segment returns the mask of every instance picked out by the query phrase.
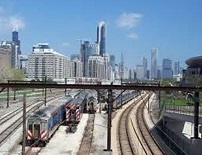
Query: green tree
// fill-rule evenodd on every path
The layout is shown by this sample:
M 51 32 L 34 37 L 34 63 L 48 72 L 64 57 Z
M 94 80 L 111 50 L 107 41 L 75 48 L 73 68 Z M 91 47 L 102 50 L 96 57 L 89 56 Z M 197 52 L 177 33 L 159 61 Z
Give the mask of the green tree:
M 23 74 L 22 70 L 18 69 L 11 69 L 12 76 L 12 80 L 23 80 L 25 77 L 24 72 Z

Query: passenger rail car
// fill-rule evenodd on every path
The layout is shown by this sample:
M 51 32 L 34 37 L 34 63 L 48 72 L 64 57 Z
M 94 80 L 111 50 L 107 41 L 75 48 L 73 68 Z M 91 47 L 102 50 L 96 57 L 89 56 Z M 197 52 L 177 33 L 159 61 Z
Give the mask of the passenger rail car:
M 67 125 L 71 123 L 71 124 L 75 124 L 79 123 L 80 120 L 82 116 L 83 110 L 84 112 L 84 107 L 87 101 L 86 96 L 82 97 L 79 97 L 75 98 L 69 102 L 66 106 L 66 123 Z
M 113 108 L 118 108 L 124 104 L 125 104 L 131 100 L 135 98 L 134 97 L 138 94 L 137 93 L 136 91 L 128 91 L 126 92 L 125 92 L 114 101 Z
M 65 111 L 66 104 L 67 104 L 73 99 L 68 97 L 64 97 L 54 101 L 52 104 L 45 107 L 43 107 L 38 110 L 30 115 L 27 120 L 27 136 L 26 134 L 27 144 L 30 145 L 36 142 L 36 145 L 40 145 L 44 146 L 49 140 L 58 127 L 65 121 L 65 117 L 66 109 Z
M 99 107 L 97 97 L 91 96 L 88 97 L 87 108 L 87 112 L 93 114 L 97 111 Z

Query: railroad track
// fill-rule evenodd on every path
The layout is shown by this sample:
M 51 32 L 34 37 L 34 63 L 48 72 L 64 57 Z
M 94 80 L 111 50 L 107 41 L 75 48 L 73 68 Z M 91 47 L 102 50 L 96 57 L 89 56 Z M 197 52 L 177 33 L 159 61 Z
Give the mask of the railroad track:
M 150 95 L 146 98 L 144 98 L 141 104 L 138 104 L 137 110 L 137 114 L 135 115 L 136 127 L 136 129 L 134 124 L 131 118 L 130 121 L 135 134 L 142 148 L 142 151 L 147 155 L 162 155 L 164 154 L 163 151 L 152 135 L 145 121 L 144 114 L 144 108 L 148 100 L 148 97 L 150 97 Z
M 22 106 L 12 111 L 5 115 L 6 116 L 1 117 L 0 122 L 0 126 L 1 126 L 10 119 L 19 113 L 22 112 L 23 107 Z M 29 103 L 27 107 L 28 108 L 29 107 L 33 104 L 40 101 L 42 99 L 35 99 Z
M 135 101 L 123 111 L 120 117 L 118 124 L 119 124 L 118 129 L 118 139 L 119 147 L 119 151 L 121 155 L 133 155 L 137 154 L 136 151 L 135 147 L 134 146 L 133 140 L 130 138 L 132 137 L 129 130 L 130 127 L 128 126 L 130 125 L 129 122 L 130 114 L 133 109 L 134 105 L 135 107 L 137 103 L 140 102 L 141 98 L 139 98 Z
M 89 114 L 89 118 L 87 122 L 86 129 L 85 127 L 85 132 L 81 143 L 80 146 L 79 150 L 77 154 L 78 155 L 90 155 L 91 153 L 91 147 L 93 135 L 94 124 L 95 114 Z
M 129 155 L 144 154 L 149 155 L 153 154 L 158 155 L 162 155 L 163 153 L 162 149 L 159 146 L 154 139 L 155 138 L 151 135 L 144 118 L 144 107 L 151 95 L 152 94 L 145 94 L 139 98 L 133 103 L 125 109 L 121 115 L 119 121 L 118 132 L 118 140 L 119 150 L 118 150 L 121 155 Z M 135 126 L 131 118 L 134 118 L 135 117 L 136 122 Z M 136 111 L 134 110 L 137 109 L 137 113 L 133 114 L 132 111 Z M 136 141 L 138 141 L 138 146 Z M 138 137 L 136 138 L 133 137 Z

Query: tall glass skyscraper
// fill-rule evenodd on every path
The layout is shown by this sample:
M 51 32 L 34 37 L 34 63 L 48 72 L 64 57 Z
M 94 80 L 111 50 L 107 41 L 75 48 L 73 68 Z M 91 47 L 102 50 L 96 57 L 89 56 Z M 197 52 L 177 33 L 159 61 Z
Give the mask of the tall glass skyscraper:
M 147 58 L 144 57 L 143 59 L 143 63 L 144 73 L 144 79 L 147 79 Z
M 84 77 L 88 77 L 89 73 L 88 75 L 88 60 L 91 55 L 99 53 L 97 52 L 98 46 L 97 44 L 92 44 L 88 41 L 84 41 L 83 45 L 82 43 L 81 46 L 80 50 L 81 54 L 81 61 L 83 64 L 83 75 Z
M 153 79 L 157 78 L 157 53 L 158 49 L 156 48 L 152 48 L 151 51 L 151 79 Z
M 21 55 L 20 42 L 20 40 L 18 38 L 18 32 L 17 31 L 13 31 L 12 34 L 12 40 L 17 47 L 17 55 Z
M 172 61 L 170 59 L 166 58 L 164 58 L 162 62 L 162 78 L 165 78 L 163 79 L 168 78 L 172 78 Z
M 106 25 L 104 21 L 101 21 L 99 24 L 98 28 L 97 26 L 97 43 L 99 46 L 99 53 L 102 57 L 106 52 Z

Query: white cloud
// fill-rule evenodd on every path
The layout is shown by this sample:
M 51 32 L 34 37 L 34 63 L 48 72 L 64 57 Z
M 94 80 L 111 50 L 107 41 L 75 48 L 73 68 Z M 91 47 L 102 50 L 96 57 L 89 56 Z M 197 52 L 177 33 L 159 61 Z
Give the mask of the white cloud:
M 63 42 L 62 45 L 64 47 L 69 47 L 70 44 L 67 42 Z
M 123 28 L 127 28 L 130 29 L 136 27 L 139 22 L 139 20 L 144 16 L 138 13 L 125 13 L 125 12 L 121 14 L 117 21 L 118 26 Z
M 15 15 L 7 13 L 6 9 L 2 7 L 0 7 L 0 29 L 1 31 L 8 30 L 12 30 L 16 29 L 14 30 L 24 29 L 25 27 L 25 25 L 24 18 L 18 15 Z
M 128 38 L 133 39 L 138 39 L 138 35 L 134 33 L 131 33 L 127 35 Z
M 9 24 L 12 28 L 13 29 L 17 30 L 22 29 L 26 28 L 25 27 L 25 23 L 22 17 L 18 16 L 12 16 L 11 18 L 10 16 L 9 23 Z

